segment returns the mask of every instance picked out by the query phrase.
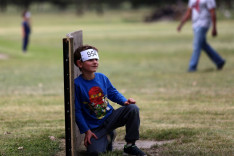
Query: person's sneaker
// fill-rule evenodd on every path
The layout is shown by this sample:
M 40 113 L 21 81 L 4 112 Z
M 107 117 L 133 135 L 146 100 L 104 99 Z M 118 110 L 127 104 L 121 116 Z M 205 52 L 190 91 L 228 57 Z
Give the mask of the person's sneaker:
M 135 145 L 134 144 L 130 146 L 125 145 L 124 147 L 124 151 L 123 155 L 128 156 L 126 155 L 131 156 L 146 156 L 146 154 L 142 151 Z
M 222 70 L 223 66 L 225 65 L 226 61 L 223 62 L 217 66 L 217 70 Z
M 115 139 L 117 134 L 115 130 L 112 131 L 107 135 L 108 143 L 107 147 L 107 151 L 112 151 L 113 149 L 113 143 Z

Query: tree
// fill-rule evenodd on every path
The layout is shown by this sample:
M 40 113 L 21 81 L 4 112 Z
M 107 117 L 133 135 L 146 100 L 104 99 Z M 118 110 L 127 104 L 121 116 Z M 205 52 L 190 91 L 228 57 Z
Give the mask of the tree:
M 0 10 L 1 12 L 5 12 L 7 7 L 7 0 L 0 0 Z

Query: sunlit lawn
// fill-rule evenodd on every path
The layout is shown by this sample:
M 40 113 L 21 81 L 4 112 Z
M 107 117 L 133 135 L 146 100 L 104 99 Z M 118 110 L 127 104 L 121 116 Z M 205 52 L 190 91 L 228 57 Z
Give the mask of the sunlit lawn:
M 88 14 L 84 16 L 78 16 L 68 13 L 46 14 L 33 14 L 32 23 L 33 27 L 28 54 L 21 53 L 21 17 L 15 14 L 0 14 L 0 53 L 8 57 L 0 60 L 0 154 L 8 156 L 19 155 L 53 155 L 59 151 L 59 140 L 64 138 L 63 75 L 62 52 L 62 39 L 67 33 L 78 30 L 83 30 L 84 43 L 96 46 L 100 53 L 100 64 L 99 71 L 107 75 L 118 90 L 126 96 L 135 98 L 141 111 L 141 139 L 154 140 L 177 140 L 173 143 L 154 147 L 163 155 L 232 155 L 234 151 L 234 104 L 233 100 L 234 90 L 234 54 L 234 32 L 233 27 L 234 21 L 219 21 L 218 26 L 219 36 L 215 38 L 208 37 L 209 43 L 227 60 L 227 64 L 222 71 L 217 71 L 213 63 L 202 53 L 197 73 L 187 73 L 187 66 L 190 58 L 192 47 L 192 32 L 190 22 L 186 25 L 181 33 L 176 32 L 177 22 L 169 22 L 145 23 L 141 22 L 145 12 L 110 12 L 100 16 L 93 14 Z M 119 129 L 117 140 L 123 140 L 124 129 Z M 56 141 L 50 140 L 49 136 L 56 136 Z M 23 147 L 22 151 L 17 149 Z

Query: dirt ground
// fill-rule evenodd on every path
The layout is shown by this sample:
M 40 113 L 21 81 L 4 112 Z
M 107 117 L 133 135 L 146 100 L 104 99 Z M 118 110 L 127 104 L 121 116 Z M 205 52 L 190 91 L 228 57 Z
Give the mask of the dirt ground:
M 149 156 L 157 156 L 159 151 L 158 150 L 158 149 L 152 147 L 156 145 L 161 145 L 169 143 L 171 143 L 175 140 L 165 141 L 156 141 L 144 140 L 140 140 L 136 142 L 136 145 L 144 151 L 146 151 Z M 113 150 L 121 150 L 123 147 L 125 143 L 124 141 L 115 141 L 113 144 Z M 63 156 L 67 155 L 65 153 L 65 141 L 63 138 L 61 141 L 60 148 L 63 149 L 54 156 Z M 80 150 L 83 151 L 85 150 L 85 148 L 82 144 Z

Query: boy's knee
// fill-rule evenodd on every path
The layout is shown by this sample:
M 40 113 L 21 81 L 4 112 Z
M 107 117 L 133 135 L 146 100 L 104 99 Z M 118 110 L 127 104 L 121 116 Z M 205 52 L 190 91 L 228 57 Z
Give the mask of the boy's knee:
M 107 136 L 104 136 L 98 139 L 98 140 L 92 137 L 91 139 L 91 143 L 93 144 L 88 145 L 87 149 L 87 153 L 92 156 L 95 156 L 100 154 L 101 153 L 107 152 L 106 151 L 108 141 L 107 140 Z
M 130 110 L 128 111 L 139 112 L 139 109 L 137 105 L 135 104 L 130 104 L 126 106 L 128 107 L 127 108 Z

